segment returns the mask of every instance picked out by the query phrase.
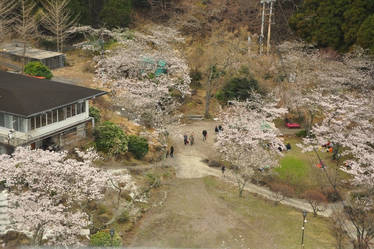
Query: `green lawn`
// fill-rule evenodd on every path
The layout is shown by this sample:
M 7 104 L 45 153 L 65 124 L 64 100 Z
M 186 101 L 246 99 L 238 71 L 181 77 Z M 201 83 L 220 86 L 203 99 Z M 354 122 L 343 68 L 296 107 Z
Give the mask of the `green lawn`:
M 300 248 L 302 219 L 302 215 L 301 211 L 284 205 L 275 205 L 270 201 L 255 197 L 253 194 L 245 193 L 243 198 L 239 198 L 235 186 L 224 183 L 218 179 L 213 177 L 208 177 L 204 179 L 207 189 L 210 193 L 215 195 L 225 202 L 228 207 L 243 217 L 242 221 L 247 223 L 249 229 L 240 233 L 245 239 L 245 248 L 285 248 L 290 249 L 295 248 Z M 318 217 L 308 214 L 305 232 L 305 248 L 315 249 L 319 248 L 327 249 L 334 248 L 335 240 L 331 233 L 329 219 Z
M 311 168 L 309 164 L 302 158 L 299 157 L 294 155 L 288 154 L 287 153 L 280 161 L 280 167 L 276 168 L 275 171 L 278 175 L 279 178 L 284 181 L 290 182 L 291 184 L 298 185 L 303 183 L 308 182 L 308 177 L 310 174 Z
M 284 153 L 284 156 L 280 160 L 280 166 L 274 169 L 274 173 L 273 178 L 274 180 L 289 184 L 294 187 L 296 193 L 300 194 L 307 189 L 314 188 L 319 188 L 322 186 L 329 187 L 329 185 L 324 170 L 317 167 L 319 161 L 314 152 L 303 153 L 301 149 L 295 144 L 301 144 L 302 142 L 301 138 L 295 137 L 285 137 L 285 143 L 291 143 L 291 150 Z M 332 176 L 335 174 L 336 162 L 332 160 L 332 153 L 320 152 L 319 154 L 327 168 L 327 172 Z M 341 178 L 346 179 L 350 178 L 348 174 L 339 170 L 339 174 Z

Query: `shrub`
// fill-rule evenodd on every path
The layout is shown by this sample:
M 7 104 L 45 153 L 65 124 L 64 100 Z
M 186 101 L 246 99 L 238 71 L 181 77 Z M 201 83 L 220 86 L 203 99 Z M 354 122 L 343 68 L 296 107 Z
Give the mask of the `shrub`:
M 147 173 L 146 175 L 147 177 L 147 181 L 149 185 L 150 186 L 154 186 L 152 187 L 156 188 L 160 187 L 161 183 L 161 181 L 160 177 L 151 173 Z
M 294 196 L 295 192 L 293 188 L 289 185 L 288 184 L 280 183 L 272 182 L 274 183 L 270 183 L 269 186 L 272 191 L 276 193 L 280 193 L 282 195 L 287 197 L 291 197 Z
M 105 247 L 110 246 L 117 247 L 122 246 L 122 240 L 120 236 L 116 233 L 114 234 L 113 239 L 111 238 L 110 233 L 109 231 L 105 230 L 104 230 L 96 233 L 90 237 L 90 245 L 93 246 L 100 246 Z
M 370 52 L 374 54 L 374 14 L 366 18 L 366 19 L 362 24 L 357 35 L 357 38 L 358 42 L 362 47 L 367 48 L 371 51 Z
M 128 151 L 132 153 L 137 159 L 140 159 L 144 157 L 147 153 L 149 148 L 148 143 L 146 139 L 138 136 L 132 135 L 131 134 L 128 138 Z
M 201 86 L 202 86 L 200 81 L 202 80 L 202 74 L 199 70 L 195 69 L 196 70 L 192 70 L 190 73 L 191 82 L 190 85 L 191 88 L 196 89 L 201 88 Z
M 93 106 L 92 105 L 89 109 L 89 116 L 94 118 L 95 124 L 99 124 L 101 119 L 101 117 L 100 110 L 96 108 Z
M 148 1 L 146 0 L 132 0 L 132 2 L 134 6 L 135 7 L 141 9 L 149 9 L 151 7 Z
M 128 139 L 126 135 L 122 129 L 114 123 L 106 121 L 97 127 L 94 134 L 96 146 L 97 150 L 111 155 L 118 156 L 128 151 Z
M 121 27 L 125 27 L 129 25 L 131 21 L 131 17 L 132 7 L 131 0 L 110 0 L 105 2 L 104 6 L 100 13 L 101 22 L 105 24 L 110 28 Z
M 300 137 L 306 137 L 307 133 L 306 130 L 301 130 L 295 134 L 297 135 L 295 136 Z
M 341 198 L 339 194 L 331 187 L 328 187 L 323 189 L 323 194 L 328 198 L 326 199 L 330 202 L 336 202 L 341 200 Z
M 25 66 L 24 71 L 26 74 L 34 76 L 44 77 L 48 79 L 51 79 L 53 76 L 49 68 L 40 62 L 38 61 L 33 61 L 31 62 L 30 62 Z
M 225 84 L 221 91 L 220 91 L 216 94 L 216 98 L 223 104 L 227 103 L 227 101 L 235 99 L 241 100 L 242 101 L 247 99 L 251 97 L 251 92 L 252 90 L 259 91 L 258 83 L 255 79 L 251 78 L 252 79 L 244 78 L 234 78 L 225 83 Z
M 372 1 L 359 0 L 347 1 L 331 1 L 309 0 L 307 1 L 303 1 L 303 3 L 299 10 L 289 20 L 290 27 L 301 37 L 307 41 L 315 43 L 319 46 L 326 47 L 330 47 L 341 50 L 345 50 L 350 46 L 357 42 L 366 49 L 373 45 L 369 42 L 362 42 L 362 38 L 372 40 L 369 34 L 373 34 L 371 22 L 369 19 L 374 10 L 374 2 Z
M 124 210 L 119 216 L 117 219 L 118 223 L 124 223 L 130 220 L 129 213 L 127 210 Z

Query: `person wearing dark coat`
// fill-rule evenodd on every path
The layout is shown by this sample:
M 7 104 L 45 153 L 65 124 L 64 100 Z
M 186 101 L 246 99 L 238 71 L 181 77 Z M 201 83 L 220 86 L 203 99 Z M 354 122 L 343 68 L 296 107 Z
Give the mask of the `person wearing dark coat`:
M 202 131 L 203 137 L 203 141 L 206 141 L 207 137 L 207 131 L 205 130 Z
M 287 150 L 291 150 L 291 146 L 290 143 L 287 143 L 286 146 Z
M 219 131 L 223 131 L 223 129 L 221 125 L 218 126 Z
M 170 157 L 173 158 L 174 152 L 174 148 L 172 145 L 170 148 Z
M 219 130 L 219 129 L 216 125 L 215 129 L 215 133 L 218 134 Z
M 184 135 L 184 145 L 187 145 L 188 143 L 188 136 L 186 135 Z
M 224 176 L 225 168 L 224 164 L 221 168 L 222 172 L 223 177 Z

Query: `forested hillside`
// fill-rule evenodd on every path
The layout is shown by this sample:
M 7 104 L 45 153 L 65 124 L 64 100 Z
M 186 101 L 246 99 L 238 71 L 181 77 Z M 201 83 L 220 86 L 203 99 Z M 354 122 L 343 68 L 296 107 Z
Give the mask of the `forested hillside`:
M 329 0 L 325 1 L 315 0 L 305 0 L 298 12 L 290 18 L 290 24 L 293 30 L 295 30 L 300 37 L 319 46 L 326 47 L 331 47 L 338 50 L 344 51 L 356 44 L 369 49 L 374 54 L 374 0 Z

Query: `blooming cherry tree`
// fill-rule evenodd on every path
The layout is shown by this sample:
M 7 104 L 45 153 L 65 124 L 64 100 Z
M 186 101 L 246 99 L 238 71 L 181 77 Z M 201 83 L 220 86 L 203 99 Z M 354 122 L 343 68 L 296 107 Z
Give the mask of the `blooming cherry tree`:
M 306 151 L 315 151 L 317 154 L 319 146 L 329 143 L 334 146 L 334 153 L 339 166 L 344 166 L 342 169 L 354 175 L 356 183 L 374 187 L 374 127 L 373 123 L 374 111 L 374 102 L 372 97 L 368 96 L 361 97 L 359 96 L 352 96 L 347 94 L 341 95 L 333 95 L 331 94 L 320 99 L 320 104 L 324 111 L 324 118 L 322 122 L 315 125 L 312 130 L 313 136 L 305 139 L 303 144 L 308 145 L 303 149 Z M 342 161 L 339 159 L 346 159 Z
M 176 31 L 170 28 L 159 26 L 151 26 L 144 32 L 117 30 L 110 31 L 106 30 L 94 30 L 91 32 L 105 36 L 109 36 L 117 41 L 118 45 L 114 49 L 106 51 L 100 55 L 95 57 L 97 64 L 96 68 L 97 78 L 105 87 L 111 90 L 116 105 L 124 109 L 129 118 L 154 127 L 161 127 L 170 120 L 176 108 L 180 104 L 180 100 L 190 93 L 189 85 L 191 81 L 189 75 L 189 67 L 187 63 L 180 52 L 174 48 L 174 44 L 180 44 L 183 40 Z M 92 29 L 86 28 L 73 28 L 71 32 L 85 32 Z M 81 48 L 94 49 L 94 46 L 90 46 L 86 44 L 81 44 Z
M 89 218 L 82 205 L 89 200 L 98 200 L 104 197 L 104 193 L 110 186 L 110 180 L 120 183 L 130 192 L 135 192 L 136 188 L 129 175 L 114 175 L 107 171 L 96 168 L 91 165 L 93 159 L 97 156 L 91 150 L 87 155 L 79 151 L 82 161 L 67 158 L 66 152 L 52 152 L 40 150 L 32 150 L 18 147 L 12 155 L 0 155 L 0 182 L 4 182 L 9 191 L 9 198 L 10 202 L 9 215 L 12 222 L 10 228 L 25 233 L 33 238 L 34 243 L 39 244 L 46 243 L 51 244 L 74 245 L 79 243 L 82 230 L 90 224 Z
M 261 98 L 258 94 L 253 93 L 253 99 L 242 102 L 232 101 L 226 111 L 222 113 L 220 119 L 223 125 L 223 131 L 218 134 L 216 146 L 218 151 L 222 153 L 224 159 L 230 162 L 234 165 L 234 170 L 231 172 L 235 178 L 239 189 L 239 195 L 241 195 L 246 184 L 256 170 L 266 171 L 264 170 L 277 166 L 277 156 L 275 152 L 285 149 L 282 139 L 279 137 L 280 133 L 273 123 L 273 120 L 285 114 L 287 110 L 283 108 L 278 108 L 276 102 Z

